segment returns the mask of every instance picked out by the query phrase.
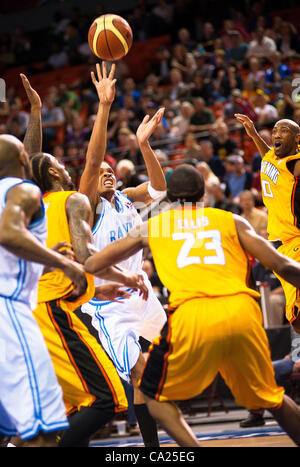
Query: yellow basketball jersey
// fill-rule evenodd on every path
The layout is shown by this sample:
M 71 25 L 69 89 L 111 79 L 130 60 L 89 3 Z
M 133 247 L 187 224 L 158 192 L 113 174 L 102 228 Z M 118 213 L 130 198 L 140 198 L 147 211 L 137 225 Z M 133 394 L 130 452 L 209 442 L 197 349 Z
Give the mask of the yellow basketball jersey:
M 250 265 L 248 258 L 239 241 L 234 219 L 232 213 L 217 209 L 207 208 L 182 207 L 167 211 L 149 220 L 149 244 L 160 280 L 170 292 L 169 302 L 170 308 L 176 308 L 184 302 L 193 298 L 225 296 L 241 293 L 246 293 L 255 298 L 260 298 L 259 293 L 249 287 Z
M 295 199 L 299 199 L 300 183 L 300 179 L 294 176 L 287 167 L 287 163 L 293 160 L 300 159 L 300 152 L 294 155 L 288 156 L 284 158 L 278 158 L 274 152 L 274 147 L 266 153 L 261 163 L 261 181 L 263 201 L 268 210 L 268 225 L 267 230 L 271 241 L 279 240 L 284 243 L 300 235 L 300 210 L 295 203 Z
M 74 301 L 68 301 L 67 299 L 74 289 L 74 283 L 59 269 L 55 270 L 45 274 L 40 278 L 38 286 L 38 303 L 47 302 L 56 299 L 60 299 L 60 306 L 67 311 L 73 311 L 82 304 L 88 302 L 94 295 L 95 288 L 94 285 L 94 278 L 91 274 L 86 274 L 88 285 L 86 293 Z M 76 192 L 72 191 L 47 192 L 43 197 L 47 218 L 48 228 L 47 247 L 51 248 L 58 243 L 64 241 L 71 245 L 71 241 L 66 209 L 66 203 L 69 197 Z

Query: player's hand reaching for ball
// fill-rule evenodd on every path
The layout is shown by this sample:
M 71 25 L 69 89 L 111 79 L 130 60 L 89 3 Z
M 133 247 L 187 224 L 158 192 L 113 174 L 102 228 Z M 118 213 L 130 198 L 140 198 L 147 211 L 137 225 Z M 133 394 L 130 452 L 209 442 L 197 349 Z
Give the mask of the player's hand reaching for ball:
M 139 143 L 142 144 L 146 142 L 161 122 L 163 117 L 165 108 L 160 108 L 154 115 L 150 120 L 149 114 L 145 116 L 142 122 L 138 127 L 136 135 Z
M 92 81 L 95 87 L 101 104 L 106 104 L 110 105 L 114 101 L 115 95 L 115 87 L 116 79 L 114 79 L 115 68 L 115 64 L 112 64 L 111 69 L 107 77 L 107 71 L 106 62 L 102 61 L 102 73 L 101 68 L 99 63 L 96 64 L 97 79 L 94 72 L 92 70 L 91 75 Z
M 42 103 L 39 95 L 32 87 L 28 79 L 25 75 L 21 73 L 20 76 L 25 90 L 32 109 L 33 110 L 40 110 L 42 106 Z
M 248 116 L 241 114 L 234 114 L 234 115 L 240 123 L 242 123 L 248 136 L 252 138 L 252 137 L 256 135 L 257 132 L 256 131 L 255 126 L 253 122 Z

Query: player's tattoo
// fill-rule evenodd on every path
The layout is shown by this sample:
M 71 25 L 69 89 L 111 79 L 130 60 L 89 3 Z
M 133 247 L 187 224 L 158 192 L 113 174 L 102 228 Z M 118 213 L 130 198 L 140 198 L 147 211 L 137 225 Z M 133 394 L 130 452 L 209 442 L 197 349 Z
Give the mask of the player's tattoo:
M 92 216 L 90 204 L 86 196 L 79 193 L 75 193 L 70 196 L 67 202 L 67 211 L 72 247 L 77 259 L 80 263 L 84 263 L 89 256 L 95 253 L 96 250 L 94 246 L 93 237 L 90 228 L 91 218 Z
M 40 112 L 31 112 L 29 121 L 23 143 L 26 150 L 30 156 L 31 156 L 42 151 L 42 129 L 41 116 Z

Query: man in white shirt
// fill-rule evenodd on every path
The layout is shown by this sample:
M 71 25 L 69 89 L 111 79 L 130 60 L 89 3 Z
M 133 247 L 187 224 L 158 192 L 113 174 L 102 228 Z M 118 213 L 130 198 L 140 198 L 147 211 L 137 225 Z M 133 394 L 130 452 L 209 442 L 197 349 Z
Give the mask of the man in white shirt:
M 271 56 L 276 50 L 276 44 L 274 40 L 266 35 L 263 27 L 258 27 L 255 34 L 256 38 L 249 43 L 249 47 L 246 56 L 249 57 L 254 56 L 263 58 L 267 58 Z

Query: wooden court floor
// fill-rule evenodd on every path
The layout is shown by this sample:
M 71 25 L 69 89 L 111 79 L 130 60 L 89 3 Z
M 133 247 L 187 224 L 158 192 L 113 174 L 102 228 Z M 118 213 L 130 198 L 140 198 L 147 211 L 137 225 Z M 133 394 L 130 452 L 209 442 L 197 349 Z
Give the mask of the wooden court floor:
M 202 447 L 249 447 L 296 447 L 292 440 L 286 435 L 277 435 L 275 436 L 265 436 L 244 438 L 226 439 L 218 440 L 200 441 Z M 161 447 L 177 447 L 177 444 L 166 444 L 161 444 Z

